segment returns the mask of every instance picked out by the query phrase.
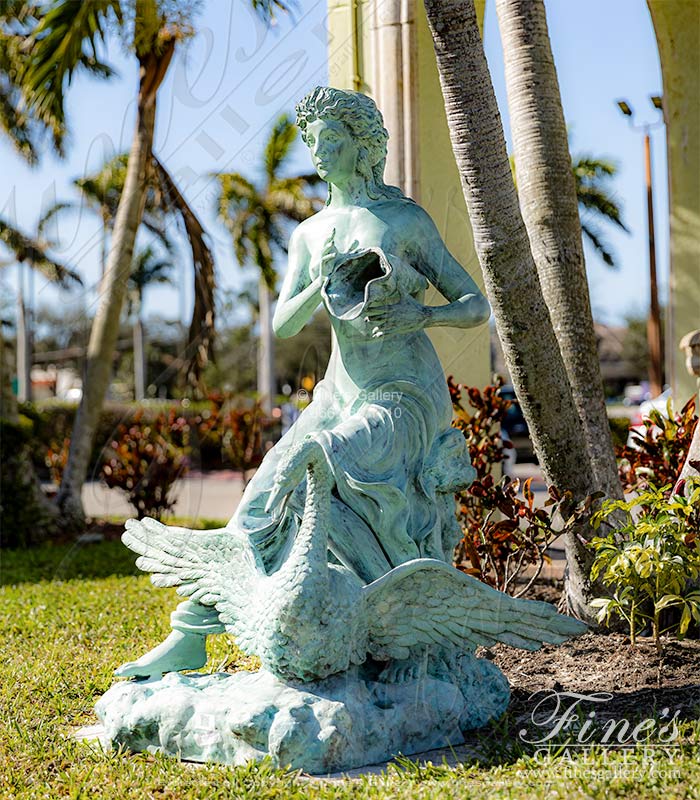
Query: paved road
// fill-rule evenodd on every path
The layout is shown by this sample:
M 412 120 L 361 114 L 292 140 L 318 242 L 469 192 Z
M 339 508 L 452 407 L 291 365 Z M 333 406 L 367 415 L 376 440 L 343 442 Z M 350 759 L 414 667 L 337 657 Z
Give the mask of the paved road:
M 176 482 L 172 492 L 177 499 L 172 513 L 177 516 L 193 518 L 220 519 L 226 521 L 232 516 L 242 495 L 243 485 L 241 473 L 226 470 L 210 473 L 191 473 L 185 478 Z M 134 516 L 134 510 L 127 500 L 125 493 L 118 489 L 110 489 L 100 482 L 86 483 L 83 489 L 83 500 L 87 516 L 93 517 L 120 516 L 125 518 Z

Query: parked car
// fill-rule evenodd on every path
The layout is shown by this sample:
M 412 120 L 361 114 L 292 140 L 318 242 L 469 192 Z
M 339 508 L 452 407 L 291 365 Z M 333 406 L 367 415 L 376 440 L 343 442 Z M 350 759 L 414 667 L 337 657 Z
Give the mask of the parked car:
M 511 402 L 511 406 L 507 411 L 502 424 L 503 429 L 509 440 L 513 443 L 518 462 L 537 461 L 529 433 L 529 429 L 513 387 L 507 384 L 501 388 L 500 395 Z

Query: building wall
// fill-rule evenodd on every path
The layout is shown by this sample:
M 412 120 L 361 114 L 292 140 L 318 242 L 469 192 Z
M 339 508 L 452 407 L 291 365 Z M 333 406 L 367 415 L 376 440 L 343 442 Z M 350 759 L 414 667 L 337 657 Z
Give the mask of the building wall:
M 695 378 L 687 373 L 684 363 L 684 355 L 678 348 L 679 341 L 687 333 L 700 327 L 700 3 L 695 0 L 648 0 L 658 44 L 662 72 L 664 112 L 667 129 L 670 219 L 670 274 L 669 309 L 667 325 L 667 370 L 674 394 L 680 404 L 686 401 L 696 390 Z
M 329 83 L 336 87 L 364 91 L 374 98 L 383 114 L 390 136 L 386 175 L 387 182 L 398 185 L 424 207 L 432 217 L 452 253 L 483 288 L 483 280 L 474 249 L 471 229 L 450 141 L 431 37 L 422 3 L 415 0 L 329 0 Z M 435 328 L 429 332 L 446 371 L 460 382 L 481 387 L 490 382 L 490 339 L 487 325 L 474 329 Z M 432 292 L 427 301 L 436 304 L 444 301 Z M 478 4 L 482 21 L 484 0 Z

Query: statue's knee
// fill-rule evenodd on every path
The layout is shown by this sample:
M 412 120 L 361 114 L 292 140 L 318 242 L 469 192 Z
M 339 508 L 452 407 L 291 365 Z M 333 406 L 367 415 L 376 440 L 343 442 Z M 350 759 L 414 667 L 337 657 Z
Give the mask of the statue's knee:
M 187 633 L 196 633 L 204 635 L 224 632 L 225 628 L 219 619 L 219 614 L 215 607 L 204 605 L 190 600 L 186 600 L 178 605 L 176 609 L 171 615 L 171 626 L 174 630 L 178 630 Z

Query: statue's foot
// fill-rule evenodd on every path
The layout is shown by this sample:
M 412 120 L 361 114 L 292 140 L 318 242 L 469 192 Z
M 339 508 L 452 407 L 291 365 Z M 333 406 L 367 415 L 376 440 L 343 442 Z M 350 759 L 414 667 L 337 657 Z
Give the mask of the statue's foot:
M 136 661 L 126 663 L 116 669 L 114 674 L 119 677 L 129 677 L 148 678 L 170 672 L 198 669 L 206 664 L 207 660 L 206 645 L 206 636 L 204 635 L 173 630 L 163 642 Z

